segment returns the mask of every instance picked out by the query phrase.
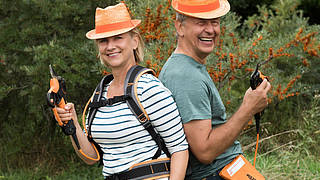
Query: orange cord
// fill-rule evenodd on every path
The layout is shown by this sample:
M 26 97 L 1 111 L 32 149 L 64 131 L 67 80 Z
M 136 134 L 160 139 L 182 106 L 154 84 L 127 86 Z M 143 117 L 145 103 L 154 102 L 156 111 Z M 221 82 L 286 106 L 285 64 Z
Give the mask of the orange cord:
M 97 156 L 97 158 L 94 158 L 90 157 L 83 152 L 82 149 L 79 149 L 79 152 L 85 157 L 91 160 L 95 161 L 99 161 L 100 159 L 100 155 L 97 149 L 92 142 L 91 144 L 96 152 Z
M 85 122 L 85 114 L 89 104 L 91 101 L 93 97 L 93 95 L 88 101 L 83 111 L 82 118 L 82 124 L 85 131 L 86 135 L 88 135 L 87 129 L 84 127 L 86 127 Z
M 255 167 L 256 159 L 258 149 L 259 137 L 259 133 L 257 133 L 256 147 L 255 151 L 254 160 L 253 166 Z
M 83 152 L 82 149 L 79 149 L 79 152 L 85 157 L 91 160 L 96 161 L 100 160 L 100 156 L 99 152 L 96 147 L 92 142 L 90 142 L 92 146 L 96 152 L 97 156 L 97 158 L 94 158 L 90 157 Z M 87 136 L 88 136 L 88 133 L 85 126 L 85 113 L 87 109 L 90 102 L 91 102 L 92 96 L 87 103 L 83 112 L 82 121 L 83 127 Z

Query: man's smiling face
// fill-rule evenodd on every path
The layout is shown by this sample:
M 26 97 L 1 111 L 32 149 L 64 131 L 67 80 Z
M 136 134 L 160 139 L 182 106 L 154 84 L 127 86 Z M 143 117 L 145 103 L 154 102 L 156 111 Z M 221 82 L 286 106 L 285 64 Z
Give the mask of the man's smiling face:
M 213 50 L 218 41 L 218 40 L 220 33 L 220 18 L 208 19 L 202 19 L 190 17 L 188 17 L 182 22 L 181 31 L 182 34 L 184 43 L 189 50 L 187 51 L 192 52 L 192 54 L 201 59 L 203 59 L 209 55 Z

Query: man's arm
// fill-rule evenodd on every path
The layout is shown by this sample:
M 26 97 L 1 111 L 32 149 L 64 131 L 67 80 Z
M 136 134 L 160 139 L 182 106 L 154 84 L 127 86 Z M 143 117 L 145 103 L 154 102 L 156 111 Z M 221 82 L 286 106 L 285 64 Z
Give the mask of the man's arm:
M 233 115 L 226 123 L 221 125 L 214 129 L 212 129 L 211 124 L 211 119 L 201 120 L 193 120 L 189 122 L 184 124 L 184 128 L 187 139 L 192 152 L 197 158 L 201 162 L 205 164 L 209 164 L 218 156 L 222 153 L 229 147 L 230 147 L 239 135 L 243 128 L 247 125 L 248 121 L 252 118 L 254 114 L 262 111 L 267 105 L 267 93 L 271 87 L 269 83 L 265 80 L 256 90 L 252 91 L 251 88 L 248 89 L 245 95 L 242 103 L 238 110 Z

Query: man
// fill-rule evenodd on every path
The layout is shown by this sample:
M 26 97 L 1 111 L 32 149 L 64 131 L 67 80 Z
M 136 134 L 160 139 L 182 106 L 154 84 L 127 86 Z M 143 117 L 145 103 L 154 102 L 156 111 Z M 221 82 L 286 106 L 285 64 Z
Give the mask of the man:
M 242 130 L 253 117 L 253 115 L 263 110 L 267 105 L 267 93 L 271 87 L 269 83 L 265 80 L 256 90 L 248 89 L 245 94 L 242 103 L 239 108 L 230 119 L 226 120 L 225 108 L 218 92 L 206 69 L 206 58 L 213 50 L 218 40 L 220 32 L 220 17 L 224 15 L 230 10 L 230 6 L 227 0 L 172 0 L 172 6 L 177 12 L 177 18 L 175 24 L 177 39 L 177 47 L 162 69 L 159 78 L 171 91 L 175 99 L 183 121 L 185 133 L 191 149 L 190 158 L 190 162 L 192 169 L 192 179 L 221 179 L 218 174 L 222 168 L 232 161 L 235 157 L 242 153 L 241 147 L 240 143 L 236 140 Z

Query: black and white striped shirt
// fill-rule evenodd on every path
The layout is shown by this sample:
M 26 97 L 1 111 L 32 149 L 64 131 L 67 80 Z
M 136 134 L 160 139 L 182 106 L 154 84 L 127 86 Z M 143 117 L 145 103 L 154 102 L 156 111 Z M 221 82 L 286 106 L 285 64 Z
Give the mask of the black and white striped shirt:
M 99 108 L 97 112 L 91 128 L 92 132 L 93 140 L 99 144 L 104 152 L 103 159 L 103 175 L 107 176 L 124 171 L 128 170 L 132 165 L 152 159 L 158 148 L 156 143 L 132 113 L 128 106 L 124 101 L 113 105 Z M 188 146 L 184 133 L 179 112 L 169 90 L 155 77 L 149 74 L 143 74 L 138 82 L 137 90 L 139 99 L 146 111 L 155 130 L 162 136 L 169 151 L 172 154 L 179 151 L 186 150 Z M 103 96 L 105 99 L 108 88 L 108 86 L 104 88 Z M 163 151 L 161 157 L 166 157 Z

